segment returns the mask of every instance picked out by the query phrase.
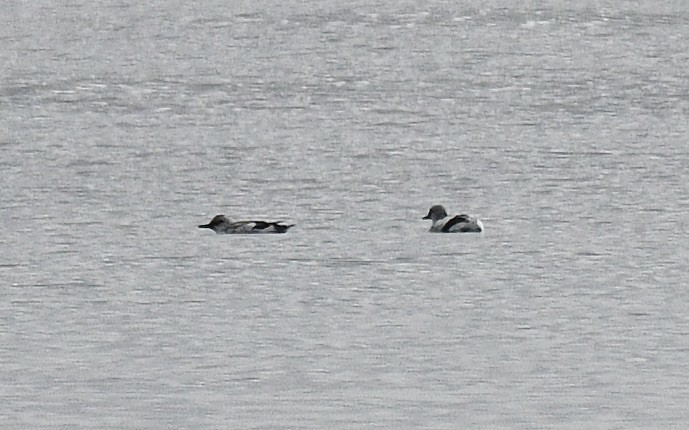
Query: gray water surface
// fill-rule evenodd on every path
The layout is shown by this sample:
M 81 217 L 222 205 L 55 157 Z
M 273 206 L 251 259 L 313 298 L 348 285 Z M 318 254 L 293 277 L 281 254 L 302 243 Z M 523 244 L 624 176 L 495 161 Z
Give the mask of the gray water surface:
M 689 7 L 677 2 L 589 2 L 577 8 L 565 2 L 382 2 L 155 2 L 149 5 L 114 0 L 95 4 L 40 1 L 6 4 L 0 18 L 0 165 L 2 176 L 0 239 L 0 427 L 9 429 L 396 428 L 684 428 L 689 420 L 688 170 L 689 148 Z M 219 236 L 196 227 L 220 212 L 238 218 L 280 219 L 298 224 L 285 235 Z M 483 235 L 431 235 L 422 216 L 436 203 L 481 217 L 487 229 Z

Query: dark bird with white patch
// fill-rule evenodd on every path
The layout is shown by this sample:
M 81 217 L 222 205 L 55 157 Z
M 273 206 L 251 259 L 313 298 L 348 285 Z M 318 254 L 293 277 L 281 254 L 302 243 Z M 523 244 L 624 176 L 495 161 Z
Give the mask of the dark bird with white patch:
M 294 225 L 285 224 L 281 221 L 272 222 L 264 221 L 232 221 L 224 215 L 217 215 L 207 224 L 199 225 L 198 228 L 207 228 L 212 230 L 219 234 L 231 234 L 284 233 Z
M 472 232 L 481 233 L 484 229 L 482 222 L 478 219 L 469 215 L 463 214 L 457 215 L 450 217 L 443 206 L 439 205 L 434 205 L 429 210 L 428 214 L 421 219 L 429 219 L 433 222 L 429 232 L 446 233 L 453 233 L 457 232 L 461 233 Z

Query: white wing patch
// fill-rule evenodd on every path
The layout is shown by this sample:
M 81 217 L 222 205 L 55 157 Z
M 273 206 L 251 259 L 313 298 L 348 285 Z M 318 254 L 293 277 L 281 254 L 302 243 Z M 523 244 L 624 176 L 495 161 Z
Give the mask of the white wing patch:
M 464 221 L 460 222 L 449 227 L 449 229 L 445 231 L 449 233 L 460 232 L 483 232 L 483 225 L 481 221 L 473 217 L 467 216 L 468 221 Z M 455 219 L 456 215 L 451 217 L 447 217 L 437 221 L 430 229 L 431 232 L 443 232 L 443 229 L 447 223 Z
M 233 230 L 235 233 L 251 233 L 256 225 L 254 222 L 241 222 L 242 223 L 236 223 L 240 225 L 235 226 L 237 227 Z

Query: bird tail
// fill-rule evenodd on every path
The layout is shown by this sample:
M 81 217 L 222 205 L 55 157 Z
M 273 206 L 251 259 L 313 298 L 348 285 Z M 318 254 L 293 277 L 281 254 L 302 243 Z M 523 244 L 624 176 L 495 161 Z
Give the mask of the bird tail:
M 295 225 L 296 224 L 280 224 L 280 222 L 277 222 L 273 224 L 275 228 L 278 233 L 283 233 Z

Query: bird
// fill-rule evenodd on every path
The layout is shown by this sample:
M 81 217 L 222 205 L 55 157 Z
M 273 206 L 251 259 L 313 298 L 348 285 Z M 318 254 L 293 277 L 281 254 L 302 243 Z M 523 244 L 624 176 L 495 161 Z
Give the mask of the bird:
M 483 223 L 478 219 L 469 215 L 462 214 L 449 217 L 444 207 L 440 205 L 434 205 L 429 209 L 428 214 L 421 219 L 428 219 L 432 220 L 432 225 L 429 231 L 432 232 L 443 233 L 466 232 L 475 232 L 479 233 L 484 230 Z
M 281 221 L 272 222 L 251 220 L 252 221 L 232 221 L 224 215 L 217 215 L 207 224 L 198 225 L 199 228 L 207 228 L 212 230 L 219 234 L 236 234 L 279 233 L 284 233 L 295 224 L 285 224 Z

